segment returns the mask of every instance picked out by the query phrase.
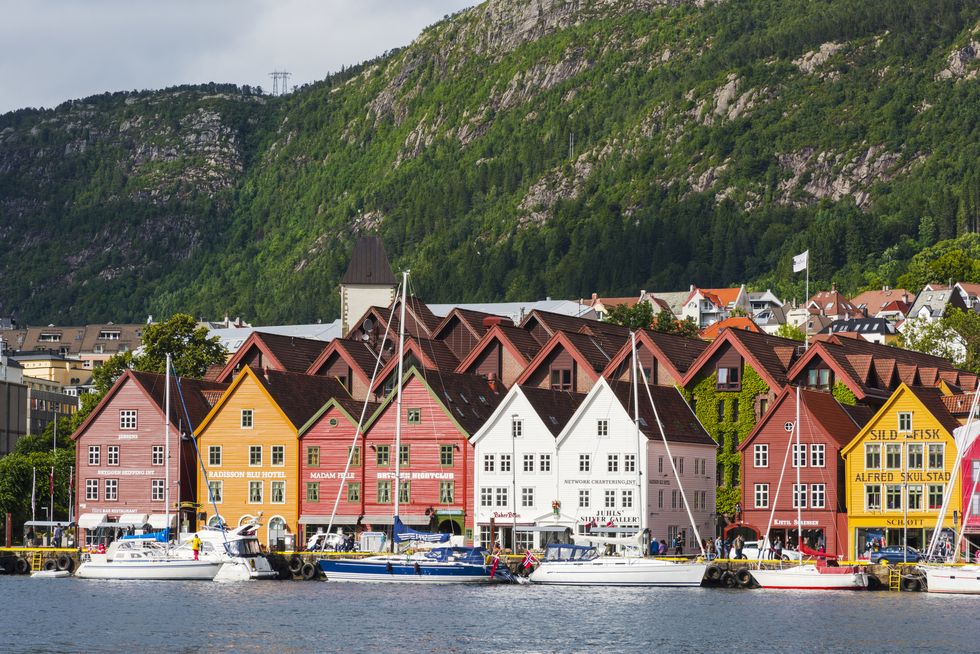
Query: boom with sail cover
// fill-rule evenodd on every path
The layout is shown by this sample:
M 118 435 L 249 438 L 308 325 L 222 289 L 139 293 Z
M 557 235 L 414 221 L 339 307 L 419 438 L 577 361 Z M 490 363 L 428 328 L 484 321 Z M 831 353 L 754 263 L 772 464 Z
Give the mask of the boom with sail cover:
M 419 541 L 429 543 L 443 543 L 448 541 L 451 535 L 447 533 L 441 533 L 421 532 L 410 528 L 403 524 L 398 516 L 395 515 L 393 525 L 393 537 L 395 542 L 400 543 L 412 541 Z

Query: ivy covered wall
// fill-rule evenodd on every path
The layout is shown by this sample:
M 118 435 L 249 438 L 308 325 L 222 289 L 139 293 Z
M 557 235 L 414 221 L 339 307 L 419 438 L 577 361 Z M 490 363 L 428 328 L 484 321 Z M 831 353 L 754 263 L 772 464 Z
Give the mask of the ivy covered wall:
M 741 461 L 736 448 L 751 431 L 757 422 L 756 413 L 757 398 L 761 395 L 768 395 L 770 389 L 763 379 L 749 366 L 744 364 L 740 391 L 721 391 L 717 389 L 717 373 L 713 372 L 699 381 L 690 389 L 681 389 L 682 394 L 693 407 L 698 418 L 706 430 L 719 445 L 717 457 L 718 486 L 716 507 L 719 514 L 735 515 L 735 504 L 741 500 Z M 723 410 L 719 410 L 720 402 L 724 402 Z

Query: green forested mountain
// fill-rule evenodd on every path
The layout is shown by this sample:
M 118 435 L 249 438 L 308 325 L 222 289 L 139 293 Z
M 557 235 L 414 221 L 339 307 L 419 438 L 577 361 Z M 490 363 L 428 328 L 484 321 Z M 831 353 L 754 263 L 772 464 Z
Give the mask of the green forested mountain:
M 239 314 L 253 321 L 304 321 L 336 315 L 336 289 L 356 232 L 378 231 L 397 266 L 410 266 L 416 291 L 430 301 L 569 297 L 745 283 L 802 296 L 802 280 L 790 274 L 789 256 L 809 247 L 814 283 L 835 281 L 846 290 L 896 281 L 920 249 L 977 230 L 980 219 L 980 4 L 966 0 L 699 0 L 491 0 L 428 28 L 409 46 L 278 98 L 228 84 L 106 94 L 39 111 L 27 109 L 0 116 L 0 313 L 28 322 L 122 321 L 186 311 L 201 315 Z

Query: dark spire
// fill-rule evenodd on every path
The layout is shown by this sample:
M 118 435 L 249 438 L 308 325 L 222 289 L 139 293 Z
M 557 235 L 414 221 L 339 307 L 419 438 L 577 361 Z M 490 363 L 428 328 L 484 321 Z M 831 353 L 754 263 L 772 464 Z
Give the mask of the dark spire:
M 358 237 L 347 271 L 341 280 L 341 284 L 386 285 L 397 286 L 397 280 L 393 274 L 381 238 L 372 236 Z

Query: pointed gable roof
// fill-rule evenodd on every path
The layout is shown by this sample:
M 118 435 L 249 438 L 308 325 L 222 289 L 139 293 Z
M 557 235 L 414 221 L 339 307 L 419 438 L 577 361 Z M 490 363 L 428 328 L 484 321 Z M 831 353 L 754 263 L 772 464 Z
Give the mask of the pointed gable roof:
M 517 386 L 524 395 L 545 426 L 557 438 L 586 396 L 585 394 L 539 388 L 532 386 Z
M 318 375 L 321 371 L 334 356 L 341 358 L 346 361 L 351 368 L 365 383 L 369 382 L 374 371 L 376 356 L 367 343 L 361 340 L 349 339 L 334 339 L 310 365 L 305 374 Z
M 559 330 L 555 332 L 551 338 L 528 365 L 515 383 L 524 385 L 556 350 L 563 349 L 570 354 L 593 382 L 598 379 L 602 372 L 612 359 L 616 351 L 606 351 L 594 336 L 588 334 L 567 332 Z
M 701 338 L 708 340 L 714 340 L 720 333 L 723 329 L 733 329 L 758 332 L 762 331 L 756 324 L 752 318 L 744 316 L 733 316 L 712 324 L 701 331 Z
M 350 263 L 340 283 L 344 285 L 397 285 L 397 281 L 392 271 L 381 238 L 374 236 L 362 236 L 356 241 Z
M 473 348 L 466 358 L 462 360 L 455 372 L 465 373 L 494 342 L 498 343 L 515 357 L 521 364 L 524 369 L 542 348 L 530 332 L 515 326 L 499 324 L 489 329 L 481 339 Z
M 362 434 L 371 418 L 381 405 L 375 402 L 364 402 L 341 396 L 333 396 L 315 413 L 308 420 L 298 431 L 298 435 L 301 439 L 307 432 L 315 426 L 330 409 L 336 407 L 348 420 L 352 425 L 357 426 L 363 412 L 364 422 L 361 426 Z
M 961 426 L 958 420 L 951 414 L 944 401 L 940 390 L 936 388 L 915 387 L 902 383 L 890 395 L 886 401 L 841 451 L 842 456 L 846 456 L 860 443 L 868 426 L 877 423 L 880 418 L 888 414 L 898 399 L 904 395 L 913 395 L 921 404 L 951 436 L 954 430 Z
M 608 334 L 610 330 L 621 329 L 626 329 L 610 323 L 605 323 L 592 319 L 548 312 L 535 309 L 526 315 L 519 327 L 531 332 L 531 327 L 536 323 L 541 325 L 550 338 L 558 331 L 573 332 L 578 332 L 584 327 L 590 327 L 600 331 L 604 334 Z
M 736 330 L 724 330 L 698 358 L 690 367 L 683 378 L 682 385 L 686 386 L 703 371 L 705 365 L 727 344 L 740 353 L 771 389 L 778 390 L 788 383 L 786 360 L 787 348 L 792 348 L 793 356 L 802 345 L 797 341 L 767 334 Z
M 510 318 L 465 308 L 455 307 L 442 319 L 433 332 L 433 338 L 438 339 L 443 338 L 446 329 L 453 321 L 457 321 L 462 325 L 478 340 L 484 336 L 492 325 L 485 324 L 486 319 L 490 319 L 490 323 L 502 323 L 507 324 L 511 323 Z
M 637 349 L 646 349 L 664 366 L 675 380 L 680 380 L 690 367 L 693 362 L 709 347 L 708 343 L 700 339 L 696 339 L 668 333 L 649 330 L 637 330 Z M 615 372 L 632 354 L 632 346 L 629 339 L 621 347 L 602 373 L 603 377 L 610 378 Z
M 225 365 L 216 381 L 227 382 L 250 354 L 256 351 L 261 353 L 265 361 L 265 367 L 283 371 L 304 373 L 323 350 L 329 345 L 323 341 L 282 335 L 258 331 L 253 331 L 242 345 Z
M 833 440 L 842 448 L 850 442 L 873 415 L 874 411 L 866 407 L 848 407 L 839 403 L 833 395 L 828 393 L 801 389 L 800 393 L 801 429 L 806 429 L 806 425 L 812 422 L 817 423 L 823 433 Z M 772 406 L 743 441 L 736 447 L 737 451 L 745 451 L 756 436 L 764 431 L 768 422 L 775 419 L 776 409 L 785 402 L 794 404 L 796 389 L 787 385 L 777 397 Z
M 454 372 L 459 365 L 459 361 L 445 342 L 409 336 L 405 336 L 404 357 L 414 356 L 423 369 L 444 372 Z M 392 374 L 397 374 L 398 357 L 396 355 L 389 359 L 377 375 L 372 392 L 376 392 Z
M 661 442 L 662 438 L 657 421 L 658 415 L 664 430 L 664 435 L 669 442 L 710 445 L 716 445 L 678 390 L 673 387 L 650 385 L 645 387 L 641 384 L 638 389 L 639 405 L 640 431 L 650 440 Z M 623 408 L 631 418 L 634 414 L 634 386 L 628 382 L 603 380 L 619 401 Z M 655 408 L 649 402 L 651 395 Z

